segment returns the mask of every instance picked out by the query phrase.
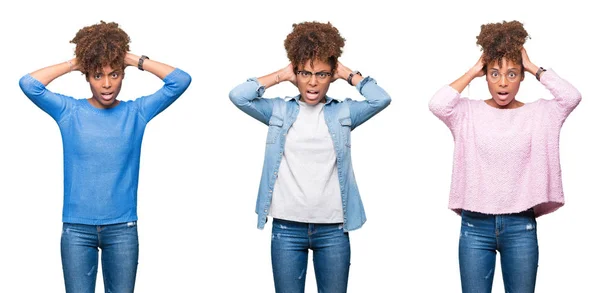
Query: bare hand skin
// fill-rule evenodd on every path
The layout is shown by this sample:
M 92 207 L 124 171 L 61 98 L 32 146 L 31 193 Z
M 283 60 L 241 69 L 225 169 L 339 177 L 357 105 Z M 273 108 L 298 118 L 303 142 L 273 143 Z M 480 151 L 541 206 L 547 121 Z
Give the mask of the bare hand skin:
M 144 71 L 147 71 L 153 74 L 162 80 L 170 73 L 176 69 L 169 65 L 150 59 L 145 59 L 143 63 L 143 67 Z M 132 54 L 133 53 L 128 52 L 125 57 L 124 61 L 125 61 L 126 66 L 132 66 L 137 68 L 140 56 Z
M 265 89 L 280 83 L 284 81 L 290 81 L 293 85 L 297 87 L 297 82 L 296 75 L 293 65 L 290 63 L 285 67 L 272 73 L 258 78 L 258 82 L 265 87 Z
M 73 58 L 73 59 L 43 68 L 30 73 L 31 76 L 40 82 L 45 86 L 46 86 L 55 79 L 63 75 L 72 71 L 81 71 L 77 58 Z
M 347 81 L 348 76 L 352 73 L 352 70 L 347 67 L 340 62 L 338 60 L 336 70 L 334 73 L 332 81 L 333 82 L 339 79 L 341 79 L 345 81 Z M 362 76 L 355 74 L 352 79 L 352 85 L 354 86 L 358 84 L 363 78 Z
M 523 64 L 525 70 L 535 76 L 535 75 L 539 69 L 539 67 L 532 63 L 529 58 L 525 48 L 523 46 L 521 49 L 521 53 Z M 543 71 L 540 75 L 540 76 L 543 75 Z
M 483 61 L 483 53 L 474 66 L 468 70 L 465 74 L 458 79 L 451 83 L 450 86 L 460 93 L 464 90 L 473 79 L 484 76 L 485 72 L 483 70 L 484 66 Z

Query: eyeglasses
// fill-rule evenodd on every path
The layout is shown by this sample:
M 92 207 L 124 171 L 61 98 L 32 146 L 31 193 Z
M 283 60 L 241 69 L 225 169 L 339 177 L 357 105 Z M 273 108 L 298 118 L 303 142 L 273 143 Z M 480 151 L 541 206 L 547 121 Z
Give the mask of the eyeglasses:
M 332 73 L 330 72 L 323 71 L 314 73 L 309 71 L 301 70 L 300 70 L 295 73 L 302 79 L 305 80 L 311 79 L 313 75 L 315 75 L 319 81 L 323 81 L 332 76 Z
M 517 81 L 520 75 L 520 73 L 514 71 L 510 71 L 504 74 L 502 74 L 497 71 L 491 71 L 489 72 L 488 72 L 487 76 L 490 82 L 495 83 L 499 82 L 501 78 L 501 76 L 504 76 L 508 81 L 512 83 Z

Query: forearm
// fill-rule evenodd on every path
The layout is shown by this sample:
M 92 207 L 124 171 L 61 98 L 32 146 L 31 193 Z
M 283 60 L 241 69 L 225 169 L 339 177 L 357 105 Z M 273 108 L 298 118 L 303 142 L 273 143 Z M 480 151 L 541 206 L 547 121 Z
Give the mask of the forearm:
M 475 77 L 478 77 L 471 71 L 473 70 L 469 70 L 459 78 L 450 84 L 450 87 L 454 88 L 457 92 L 461 93 L 470 83 Z
M 45 86 L 46 86 L 55 79 L 65 74 L 77 69 L 77 61 L 75 58 L 68 61 L 49 66 L 35 71 L 29 74 L 34 78 L 40 82 Z
M 153 60 L 149 59 L 145 59 L 142 64 L 142 69 L 149 72 L 153 74 L 162 80 L 168 75 L 175 70 L 175 67 Z M 137 68 L 140 60 L 140 56 L 129 53 L 126 54 L 125 61 L 126 66 L 132 66 Z
M 347 67 L 340 63 L 339 62 L 336 74 L 340 76 L 338 77 L 347 81 L 347 79 L 353 71 Z M 351 85 L 354 86 L 358 85 L 364 78 L 360 75 L 355 73 L 352 77 L 351 81 Z
M 292 77 L 293 72 L 290 72 L 287 68 L 283 68 L 270 74 L 260 77 L 257 79 L 258 83 L 265 87 L 265 89 L 278 84 L 284 81 L 293 81 L 293 75 Z

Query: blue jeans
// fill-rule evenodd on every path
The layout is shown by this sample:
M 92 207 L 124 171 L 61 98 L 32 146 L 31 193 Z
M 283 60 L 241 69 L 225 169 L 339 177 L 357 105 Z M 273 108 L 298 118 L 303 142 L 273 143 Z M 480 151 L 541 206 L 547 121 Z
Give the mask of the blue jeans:
M 516 214 L 490 215 L 467 211 L 463 210 L 461 233 L 459 243 L 459 259 L 462 289 L 464 293 L 480 293 L 491 292 L 496 260 L 496 251 L 500 252 L 500 258 L 505 292 L 516 293 L 525 293 L 534 292 L 538 265 L 538 247 L 535 216 L 532 209 Z
M 112 293 L 133 292 L 138 262 L 138 251 L 139 253 L 137 226 L 137 222 L 130 222 L 100 226 L 79 224 L 63 223 L 63 229 L 61 239 L 61 253 L 66 293 L 94 293 L 98 266 L 98 249 L 102 250 L 101 260 L 105 291 Z
M 348 233 L 343 231 L 343 224 L 313 224 L 274 219 L 272 226 L 271 256 L 274 280 L 276 292 L 283 293 L 300 293 L 304 292 L 307 267 L 308 253 L 309 248 L 313 250 L 313 261 L 318 290 L 318 292 L 334 293 L 346 292 L 350 265 L 350 245 Z

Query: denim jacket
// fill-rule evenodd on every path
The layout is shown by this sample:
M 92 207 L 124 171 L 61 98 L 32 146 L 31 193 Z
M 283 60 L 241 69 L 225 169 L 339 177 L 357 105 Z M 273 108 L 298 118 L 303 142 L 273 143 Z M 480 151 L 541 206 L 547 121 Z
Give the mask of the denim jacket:
M 360 228 L 367 220 L 354 175 L 351 159 L 351 131 L 388 106 L 392 99 L 371 77 L 365 77 L 356 87 L 367 100 L 357 101 L 350 99 L 340 101 L 327 97 L 324 109 L 324 118 L 334 144 L 343 209 L 344 231 L 350 231 Z M 276 98 L 270 99 L 261 98 L 265 88 L 259 84 L 256 78 L 250 78 L 247 82 L 240 84 L 230 92 L 229 97 L 236 106 L 247 114 L 269 126 L 266 142 L 265 154 L 263 168 L 255 210 L 258 215 L 258 228 L 263 229 L 265 225 L 272 198 L 274 185 L 277 177 L 284 150 L 287 132 L 296 119 L 299 112 L 299 95 L 289 99 Z

